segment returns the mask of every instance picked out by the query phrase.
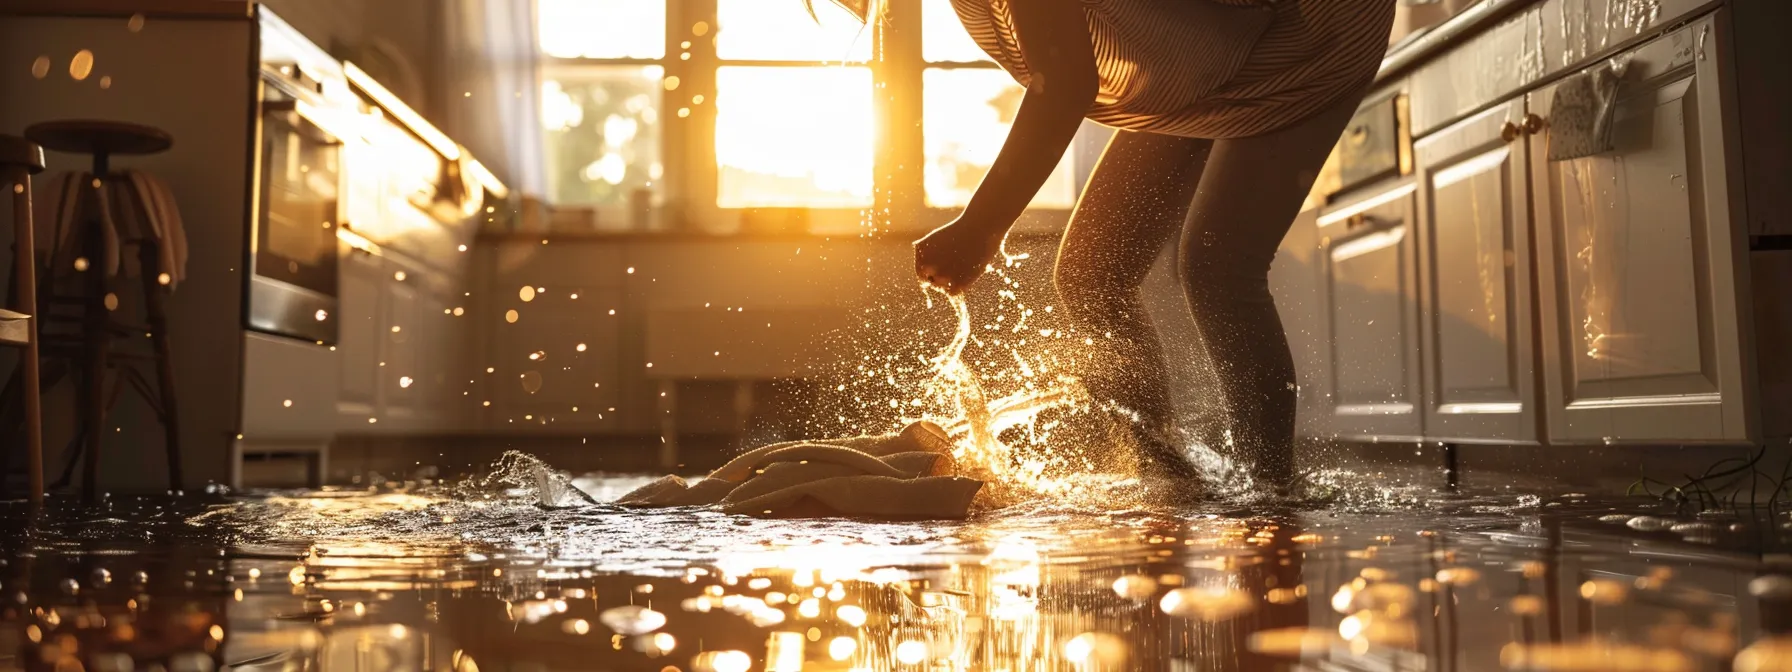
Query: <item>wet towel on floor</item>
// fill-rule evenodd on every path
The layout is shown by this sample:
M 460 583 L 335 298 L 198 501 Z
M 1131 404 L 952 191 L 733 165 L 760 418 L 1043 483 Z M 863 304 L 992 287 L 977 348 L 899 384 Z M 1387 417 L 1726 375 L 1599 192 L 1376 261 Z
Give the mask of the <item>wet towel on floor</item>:
M 770 445 L 745 453 L 693 484 L 677 476 L 666 476 L 619 498 L 616 504 L 639 507 L 716 506 L 726 513 L 770 517 L 843 516 L 885 519 L 963 519 L 984 482 L 954 475 L 957 468 L 945 430 L 930 422 L 915 422 L 898 434 Z

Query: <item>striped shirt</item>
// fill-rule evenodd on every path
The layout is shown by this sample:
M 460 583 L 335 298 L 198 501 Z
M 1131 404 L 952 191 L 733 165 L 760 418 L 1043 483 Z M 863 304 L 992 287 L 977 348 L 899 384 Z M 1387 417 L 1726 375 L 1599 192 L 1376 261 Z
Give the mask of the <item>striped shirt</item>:
M 1348 96 L 1360 94 L 1373 78 L 1388 44 L 1395 0 L 1081 0 L 1088 18 L 1100 82 L 1099 94 L 1087 117 L 1112 127 L 1180 136 L 1217 139 L 1261 135 L 1299 123 Z M 956 12 L 976 43 L 1024 86 L 1029 74 L 1016 39 L 1008 3 L 1059 0 L 950 0 Z M 1243 13 L 1253 9 L 1269 13 L 1266 29 Z M 1239 29 L 1254 23 L 1259 30 Z M 1184 3 L 1207 3 L 1204 8 Z

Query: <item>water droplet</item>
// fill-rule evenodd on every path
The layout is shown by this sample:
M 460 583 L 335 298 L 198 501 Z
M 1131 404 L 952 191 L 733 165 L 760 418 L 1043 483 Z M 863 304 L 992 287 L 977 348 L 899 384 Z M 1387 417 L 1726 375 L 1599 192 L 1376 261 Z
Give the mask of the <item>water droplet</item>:
M 1241 591 L 1221 587 L 1217 588 L 1183 588 L 1170 591 L 1160 600 L 1159 606 L 1168 615 L 1210 621 L 1225 620 L 1253 610 L 1254 602 L 1250 596 Z
M 626 635 L 640 635 L 650 633 L 664 626 L 666 622 L 666 616 L 659 612 L 637 605 L 626 605 L 607 609 L 600 614 L 599 619 L 605 626 L 618 633 Z
M 1764 575 L 1751 580 L 1748 585 L 1749 594 L 1759 599 L 1779 601 L 1792 599 L 1792 579 L 1784 575 Z
M 1157 583 L 1153 578 L 1143 575 L 1127 575 L 1116 579 L 1112 585 L 1112 589 L 1120 598 L 1136 602 L 1140 602 L 1150 599 L 1157 589 Z
M 77 52 L 71 60 L 69 67 L 69 73 L 72 78 L 77 81 L 85 80 L 91 74 L 94 63 L 94 55 L 90 50 L 82 49 Z

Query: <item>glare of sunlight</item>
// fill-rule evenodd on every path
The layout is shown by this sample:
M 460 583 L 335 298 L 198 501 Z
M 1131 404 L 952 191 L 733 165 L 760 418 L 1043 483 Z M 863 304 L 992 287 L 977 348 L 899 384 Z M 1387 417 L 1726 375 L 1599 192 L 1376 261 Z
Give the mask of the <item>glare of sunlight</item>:
M 537 15 L 540 47 L 548 55 L 561 58 L 660 58 L 664 53 L 666 3 L 634 0 L 538 0 Z
M 718 165 L 718 205 L 722 207 L 804 206 L 819 207 L 864 207 L 872 203 L 873 125 L 870 70 L 856 67 L 721 67 L 717 74 L 715 151 Z
M 1004 71 L 984 69 L 929 69 L 923 73 L 924 92 L 923 117 L 925 164 L 925 192 L 927 204 L 936 207 L 960 207 L 965 205 L 1003 146 L 1025 90 Z M 1067 151 L 1031 203 L 1031 207 L 1070 208 L 1078 192 L 1071 153 Z
M 816 16 L 812 18 L 799 0 L 779 1 L 755 0 L 719 0 L 716 6 L 719 31 L 716 38 L 717 57 L 724 59 L 854 62 L 864 62 L 871 57 L 871 31 L 848 12 L 827 0 L 816 0 L 813 4 Z
M 949 0 L 924 0 L 922 7 L 923 57 L 927 62 L 989 62 L 989 58 L 970 36 L 959 19 Z

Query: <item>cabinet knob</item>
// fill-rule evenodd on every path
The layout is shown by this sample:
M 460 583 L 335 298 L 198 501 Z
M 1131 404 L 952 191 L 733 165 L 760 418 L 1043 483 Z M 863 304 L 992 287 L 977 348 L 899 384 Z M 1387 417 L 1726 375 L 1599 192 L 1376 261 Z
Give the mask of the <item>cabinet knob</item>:
M 1510 143 L 1520 137 L 1522 129 L 1516 122 L 1508 121 L 1502 125 L 1500 134 L 1503 141 Z
M 1528 134 L 1535 134 L 1541 132 L 1545 126 L 1545 120 L 1540 116 L 1531 112 L 1524 117 L 1523 126 L 1523 130 Z

